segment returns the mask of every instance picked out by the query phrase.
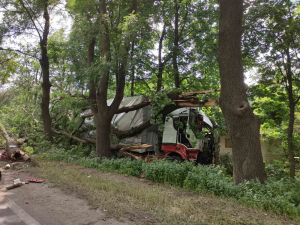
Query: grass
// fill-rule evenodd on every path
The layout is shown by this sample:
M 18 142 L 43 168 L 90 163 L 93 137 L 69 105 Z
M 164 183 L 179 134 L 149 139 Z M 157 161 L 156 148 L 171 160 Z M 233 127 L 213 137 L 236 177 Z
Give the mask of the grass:
M 58 186 L 69 193 L 76 193 L 80 196 L 84 197 L 94 207 L 100 207 L 100 209 L 107 210 L 108 215 L 120 219 L 125 218 L 133 221 L 137 224 L 241 224 L 295 224 L 300 221 L 287 219 L 287 217 L 266 213 L 261 210 L 254 209 L 250 209 L 237 203 L 236 201 L 208 195 L 200 195 L 190 192 L 178 187 L 173 187 L 168 185 L 156 184 L 150 181 L 143 179 L 111 173 L 103 172 L 93 169 L 88 169 L 72 163 L 55 162 L 38 158 L 39 165 L 35 165 L 35 167 L 30 167 L 26 170 L 37 177 L 50 181 L 53 185 Z
M 248 181 L 238 185 L 233 185 L 232 177 L 227 174 L 223 167 L 205 166 L 199 165 L 195 166 L 193 162 L 185 161 L 181 163 L 172 162 L 167 160 L 153 160 L 150 164 L 143 160 L 131 160 L 127 158 L 121 158 L 113 159 L 84 157 L 76 154 L 69 154 L 69 152 L 62 149 L 54 149 L 56 151 L 39 154 L 38 157 L 42 159 L 57 161 L 62 161 L 70 163 L 76 163 L 88 168 L 93 168 L 101 171 L 118 173 L 137 177 L 142 174 L 147 179 L 157 183 L 161 183 L 184 188 L 187 190 L 201 194 L 208 193 L 229 198 L 233 198 L 239 202 L 253 208 L 257 207 L 282 215 L 287 215 L 293 218 L 300 218 L 300 179 L 292 179 L 284 176 L 285 170 L 280 163 L 275 164 L 268 168 L 269 176 L 263 185 L 257 180 Z

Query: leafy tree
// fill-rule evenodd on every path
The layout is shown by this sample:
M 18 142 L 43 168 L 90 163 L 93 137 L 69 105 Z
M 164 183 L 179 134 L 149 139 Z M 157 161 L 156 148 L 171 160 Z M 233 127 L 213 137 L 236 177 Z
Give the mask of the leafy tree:
M 51 122 L 51 118 L 49 110 L 50 94 L 50 90 L 51 86 L 50 81 L 50 70 L 48 52 L 48 38 L 50 27 L 50 18 L 49 7 L 51 11 L 59 2 L 58 0 L 44 0 L 38 1 L 30 0 L 26 1 L 20 0 L 5 0 L 1 2 L 1 7 L 4 11 L 4 18 L 1 24 L 2 29 L 6 30 L 5 37 L 6 39 L 17 36 L 22 35 L 27 35 L 29 34 L 37 39 L 39 43 L 40 51 L 40 56 L 33 56 L 38 59 L 41 67 L 42 68 L 43 80 L 42 84 L 43 94 L 42 102 L 41 106 L 42 110 L 42 116 L 44 131 L 47 136 L 47 140 L 53 141 L 52 135 Z M 33 55 L 29 52 L 22 52 L 19 50 L 14 50 L 16 51 L 26 55 Z M 12 50 L 14 49 L 7 49 L 7 48 L 3 50 Z M 43 23 L 41 22 L 41 18 L 43 18 Z
M 295 167 L 294 154 L 296 141 L 294 135 L 295 113 L 297 105 L 300 99 L 299 89 L 300 85 L 299 73 L 300 65 L 299 55 L 300 43 L 300 15 L 298 10 L 299 2 L 287 0 L 279 1 L 269 1 L 262 0 L 258 1 L 246 1 L 247 13 L 245 16 L 245 28 L 247 31 L 244 38 L 244 54 L 251 59 L 251 64 L 258 68 L 258 74 L 260 78 L 260 85 L 265 87 L 270 86 L 276 86 L 278 91 L 281 89 L 282 101 L 287 102 L 289 109 L 289 123 L 287 129 L 287 138 L 289 154 L 290 170 L 290 176 L 295 177 Z M 286 91 L 282 91 L 283 87 Z

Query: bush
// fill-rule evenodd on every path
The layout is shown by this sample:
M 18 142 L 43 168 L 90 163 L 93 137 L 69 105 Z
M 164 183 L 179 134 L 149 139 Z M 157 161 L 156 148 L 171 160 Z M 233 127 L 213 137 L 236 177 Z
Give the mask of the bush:
M 289 167 L 285 162 L 285 160 L 282 161 L 278 160 L 273 160 L 273 162 L 269 164 L 266 164 L 266 171 L 269 177 L 274 177 L 278 179 L 280 179 L 284 177 L 288 177 L 290 172 Z

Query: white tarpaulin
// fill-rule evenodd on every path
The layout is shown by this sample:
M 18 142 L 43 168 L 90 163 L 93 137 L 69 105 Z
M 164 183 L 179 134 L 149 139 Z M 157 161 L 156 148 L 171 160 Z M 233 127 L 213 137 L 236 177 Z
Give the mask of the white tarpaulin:
M 127 112 L 129 113 L 123 113 L 117 114 L 113 117 L 112 122 L 112 124 L 120 130 L 123 131 L 129 130 L 134 127 L 136 127 L 142 124 L 148 120 L 150 119 L 151 112 L 151 108 L 149 105 L 138 110 Z M 145 96 L 140 95 L 140 96 L 127 97 L 123 98 L 123 99 L 119 107 L 119 108 L 126 107 L 139 104 L 141 102 L 146 100 Z M 109 99 L 106 103 L 110 106 L 113 101 L 113 99 Z M 87 114 L 91 112 L 91 110 L 87 110 L 82 114 Z M 89 121 L 85 121 L 88 122 L 86 123 L 93 124 L 93 120 Z
M 129 130 L 134 127 L 136 127 L 144 123 L 146 119 L 150 119 L 150 116 L 146 116 L 151 114 L 150 113 L 151 108 L 149 107 L 145 107 L 138 110 L 127 112 L 129 113 L 123 113 L 117 114 L 113 117 L 112 122 L 112 124 L 122 131 Z M 129 97 L 123 98 L 119 108 L 126 107 L 139 104 L 147 99 L 143 96 L 132 96 L 134 97 Z M 111 104 L 113 100 L 111 99 L 107 101 L 109 106 Z M 146 112 L 149 111 L 148 113 Z

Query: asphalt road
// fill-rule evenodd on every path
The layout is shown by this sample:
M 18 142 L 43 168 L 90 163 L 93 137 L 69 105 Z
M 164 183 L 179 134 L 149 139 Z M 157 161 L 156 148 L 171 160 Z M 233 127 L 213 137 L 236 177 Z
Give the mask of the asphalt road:
M 135 224 L 130 222 L 121 222 L 113 218 L 107 217 L 104 209 L 94 209 L 90 207 L 84 199 L 72 192 L 64 192 L 58 188 L 54 187 L 46 181 L 42 183 L 33 183 L 25 184 L 12 190 L 6 190 L 5 187 L 13 184 L 13 180 L 19 178 L 23 181 L 27 181 L 31 178 L 38 178 L 34 177 L 31 177 L 31 175 L 21 171 L 9 170 L 4 170 L 3 167 L 2 162 L 0 162 L 0 169 L 2 172 L 2 179 L 0 182 L 0 225 L 130 225 Z

